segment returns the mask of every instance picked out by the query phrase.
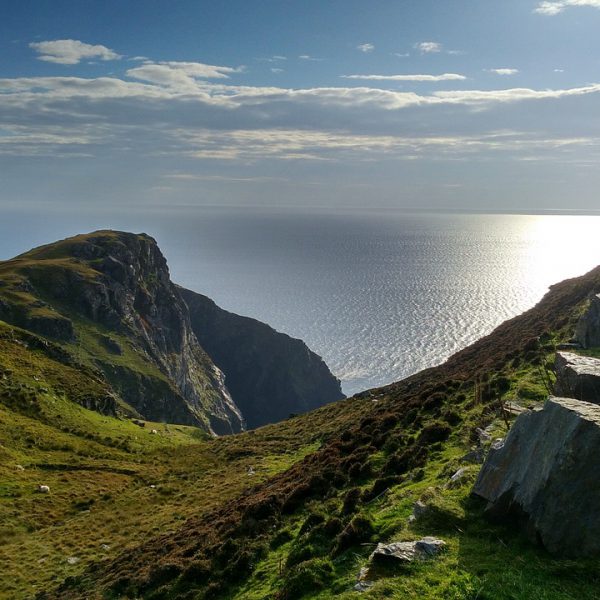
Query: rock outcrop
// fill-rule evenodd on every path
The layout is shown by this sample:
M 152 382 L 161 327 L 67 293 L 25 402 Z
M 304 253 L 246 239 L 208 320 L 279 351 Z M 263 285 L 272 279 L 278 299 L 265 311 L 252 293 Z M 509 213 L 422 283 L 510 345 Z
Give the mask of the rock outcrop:
M 244 416 L 248 427 L 252 428 L 286 419 L 291 413 L 302 413 L 343 398 L 339 380 L 334 377 L 322 359 L 308 348 L 304 342 L 277 331 L 262 322 L 225 311 L 208 298 L 192 291 L 178 288 L 189 308 L 192 328 L 200 343 L 225 375 L 227 388 Z
M 542 410 L 523 414 L 517 418 L 503 444 L 497 444 L 491 449 L 472 491 L 489 502 L 486 509 L 491 516 L 519 520 L 532 538 L 538 540 L 551 553 L 569 556 L 600 555 L 600 467 L 598 460 L 600 449 L 600 406 L 568 398 L 550 397 Z
M 554 388 L 554 393 L 558 396 L 564 396 L 595 403 L 600 405 L 600 359 L 584 356 L 569 352 L 557 352 L 555 362 L 555 372 L 557 377 Z
M 3 304 L 11 307 L 0 318 L 26 328 L 35 320 L 21 315 L 35 315 L 36 306 L 42 304 L 47 321 L 72 323 L 75 352 L 86 352 L 122 399 L 146 418 L 200 426 L 211 432 L 219 434 L 237 432 L 243 428 L 243 418 L 224 385 L 223 375 L 199 344 L 192 330 L 187 307 L 170 278 L 166 261 L 154 239 L 147 235 L 108 231 L 100 231 L 40 247 L 3 264 L 6 275 L 2 292 Z M 49 327 L 31 327 L 38 333 L 63 340 Z
M 293 413 L 302 413 L 343 397 L 339 383 L 322 360 L 301 341 L 277 332 L 261 322 L 224 311 L 208 298 L 177 286 L 171 282 L 166 261 L 154 239 L 147 235 L 98 230 L 34 249 L 9 261 L 0 262 L 0 320 L 35 333 L 54 347 L 62 348 L 72 364 L 90 368 L 108 384 L 126 414 L 143 417 L 149 420 L 197 425 L 215 434 L 236 433 L 245 427 L 244 416 L 250 428 L 281 420 Z M 87 402 L 86 408 L 101 406 Z
M 585 348 L 596 347 L 600 347 L 600 293 L 592 297 L 590 304 L 587 310 L 580 318 L 576 328 L 575 339 Z

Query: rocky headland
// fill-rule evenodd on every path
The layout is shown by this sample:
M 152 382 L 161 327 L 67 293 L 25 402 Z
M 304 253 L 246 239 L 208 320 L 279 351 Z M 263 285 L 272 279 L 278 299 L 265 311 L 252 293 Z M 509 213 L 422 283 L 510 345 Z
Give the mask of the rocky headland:
M 119 399 L 123 413 L 155 421 L 198 425 L 215 434 L 232 433 L 299 413 L 343 397 L 339 384 L 322 360 L 301 342 L 279 333 L 262 323 L 224 312 L 206 298 L 171 283 L 166 261 L 155 240 L 148 235 L 109 231 L 100 231 L 71 238 L 32 250 L 11 260 L 0 263 L 0 320 L 27 330 L 63 347 L 74 363 L 82 363 L 95 370 L 106 382 L 106 392 Z

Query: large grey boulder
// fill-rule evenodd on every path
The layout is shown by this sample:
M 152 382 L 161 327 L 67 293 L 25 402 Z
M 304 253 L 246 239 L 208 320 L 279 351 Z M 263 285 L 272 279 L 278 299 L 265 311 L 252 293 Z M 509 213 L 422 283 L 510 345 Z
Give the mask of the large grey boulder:
M 559 396 L 571 397 L 580 400 L 600 404 L 600 359 L 584 356 L 569 352 L 557 352 L 555 362 L 555 372 L 557 377 L 554 388 L 554 393 Z
M 492 516 L 516 519 L 523 524 L 530 537 L 539 541 L 552 553 L 570 556 L 586 556 L 600 554 L 600 413 L 600 406 L 574 399 L 550 397 L 542 410 L 523 414 L 517 418 L 504 442 L 492 448 L 481 470 L 473 490 L 474 494 L 488 500 L 487 510 Z
M 600 346 L 600 294 L 593 296 L 589 307 L 585 313 L 580 318 L 576 327 L 575 338 L 584 348 L 587 348 Z

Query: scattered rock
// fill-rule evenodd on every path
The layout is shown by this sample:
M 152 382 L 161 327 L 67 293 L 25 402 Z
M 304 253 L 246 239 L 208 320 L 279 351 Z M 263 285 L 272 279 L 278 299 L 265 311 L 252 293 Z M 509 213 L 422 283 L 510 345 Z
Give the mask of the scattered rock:
M 479 438 L 480 443 L 483 443 L 491 440 L 491 436 L 489 432 L 480 428 L 476 428 L 476 432 Z
M 145 422 L 138 419 L 134 419 L 133 418 L 132 423 L 138 426 L 144 428 L 146 424 Z
M 418 560 L 422 560 L 433 557 L 440 553 L 444 548 L 446 544 L 443 540 L 431 537 L 425 537 L 418 541 L 406 542 L 396 542 L 388 544 L 379 544 L 373 553 L 370 555 L 369 560 L 375 563 L 395 562 L 408 563 Z
M 555 362 L 555 370 L 557 378 L 554 388 L 554 393 L 558 395 L 572 397 L 577 399 L 595 403 L 600 403 L 600 359 L 584 356 L 569 352 L 557 352 Z
M 522 406 L 515 402 L 505 402 L 504 407 L 505 411 L 514 416 L 518 416 L 523 413 L 528 411 L 529 409 Z
M 479 464 L 483 463 L 484 457 L 484 451 L 481 447 L 477 447 L 461 457 L 460 461 L 475 464 Z
M 423 538 L 415 543 L 415 549 L 420 558 L 428 558 L 436 556 L 444 550 L 446 544 L 443 540 L 428 536 L 428 537 Z
M 504 444 L 504 438 L 496 438 L 490 447 L 493 450 L 497 450 L 501 448 Z
M 575 339 L 585 348 L 600 346 L 600 293 L 592 298 L 590 305 L 586 312 L 580 318 L 577 325 L 575 335 Z
M 445 486 L 448 488 L 452 488 L 459 487 L 462 483 L 464 479 L 465 474 L 467 473 L 467 469 L 463 467 L 457 470 L 452 476 Z
M 446 543 L 442 540 L 431 537 L 425 537 L 418 541 L 396 542 L 385 544 L 379 543 L 376 548 L 369 557 L 368 564 L 360 569 L 354 590 L 360 592 L 368 591 L 374 584 L 374 580 L 378 578 L 378 566 L 383 566 L 389 564 L 404 564 L 413 562 L 419 560 L 426 560 L 434 557 L 444 550 Z
M 70 565 L 74 565 L 78 563 L 80 560 L 80 558 L 78 557 L 71 556 L 66 559 L 68 564 Z
M 252 466 L 249 466 L 247 470 L 247 475 L 250 476 L 255 475 L 255 472 Z
M 354 586 L 354 590 L 360 592 L 364 592 L 369 590 L 374 584 L 374 582 L 368 579 L 371 575 L 369 567 L 366 566 L 361 568 L 358 576 L 356 585 Z
M 104 543 L 100 546 L 103 551 L 107 551 L 110 550 L 110 545 L 105 543 Z
M 600 487 L 596 484 L 600 479 L 600 464 L 597 459 L 600 448 L 600 406 L 572 399 L 550 397 L 541 411 L 525 413 L 518 417 L 505 440 L 492 447 L 476 481 L 473 493 L 489 501 L 486 510 L 491 516 L 519 521 L 531 538 L 540 541 L 550 553 L 572 556 L 600 555 Z
M 150 484 L 149 487 L 151 489 L 156 489 L 156 485 L 154 484 Z

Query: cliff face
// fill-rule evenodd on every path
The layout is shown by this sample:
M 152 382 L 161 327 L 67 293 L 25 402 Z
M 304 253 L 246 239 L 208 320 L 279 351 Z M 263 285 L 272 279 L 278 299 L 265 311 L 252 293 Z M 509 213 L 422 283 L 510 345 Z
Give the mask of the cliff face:
M 166 262 L 155 241 L 150 236 L 107 231 L 76 237 L 36 249 L 2 264 L 0 275 L 4 285 L 0 289 L 0 319 L 75 346 L 76 350 L 93 361 L 123 400 L 148 419 L 200 425 L 213 433 L 231 433 L 243 429 L 242 417 L 225 387 L 222 374 L 199 344 L 192 330 L 187 309 L 176 287 L 171 283 Z
M 276 331 L 267 325 L 256 320 L 231 313 L 220 308 L 209 298 L 189 290 L 178 288 L 189 308 L 192 328 L 199 341 L 225 375 L 227 387 L 250 428 L 279 421 L 294 413 L 302 413 L 343 398 L 339 381 L 331 373 L 321 358 L 310 350 L 302 341 Z
M 206 297 L 176 286 L 171 282 L 166 261 L 154 239 L 144 234 L 101 231 L 71 238 L 34 249 L 9 261 L 0 262 L 0 320 L 20 327 L 61 345 L 74 363 L 92 370 L 104 381 L 125 410 L 153 421 L 198 425 L 212 433 L 223 434 L 241 431 L 246 423 L 254 427 L 284 419 L 291 413 L 301 413 L 342 398 L 340 384 L 322 360 L 301 341 L 277 332 L 263 323 L 222 310 Z

